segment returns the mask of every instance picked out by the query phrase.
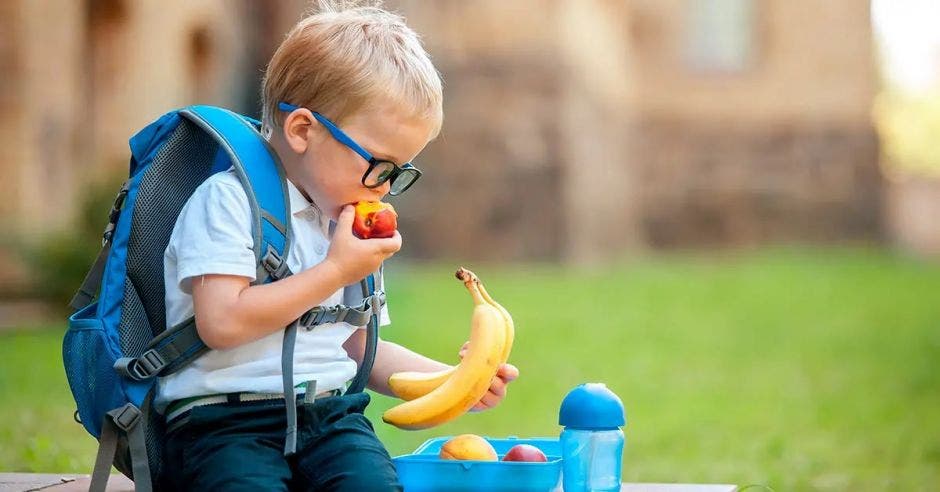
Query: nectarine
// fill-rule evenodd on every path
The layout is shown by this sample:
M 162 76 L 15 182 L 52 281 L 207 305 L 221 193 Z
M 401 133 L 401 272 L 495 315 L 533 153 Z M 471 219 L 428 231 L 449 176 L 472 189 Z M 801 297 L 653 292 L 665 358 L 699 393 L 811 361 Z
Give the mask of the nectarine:
M 447 441 L 442 447 L 439 454 L 441 459 L 454 460 L 466 460 L 497 461 L 497 454 L 491 444 L 483 438 L 474 434 L 463 434 L 454 437 Z
M 391 205 L 383 202 L 360 201 L 355 204 L 355 215 L 353 223 L 353 233 L 358 237 L 362 239 L 377 238 L 387 238 L 393 236 L 397 228 L 397 214 Z
M 526 444 L 519 444 L 512 447 L 503 458 L 502 461 L 535 462 L 547 462 L 547 457 L 540 449 L 532 445 Z

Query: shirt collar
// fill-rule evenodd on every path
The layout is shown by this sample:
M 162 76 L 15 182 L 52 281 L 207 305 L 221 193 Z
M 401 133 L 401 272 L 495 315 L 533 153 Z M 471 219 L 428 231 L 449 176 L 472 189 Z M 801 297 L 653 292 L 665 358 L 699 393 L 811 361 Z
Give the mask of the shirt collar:
M 312 207 L 319 210 L 315 204 L 307 200 L 297 187 L 289 180 L 287 181 L 290 209 L 291 214 L 295 216 L 300 212 Z
M 287 179 L 287 183 L 291 214 L 294 218 L 303 219 L 319 224 L 321 228 L 325 228 L 329 221 L 324 216 L 320 208 L 313 202 L 309 201 L 291 181 Z

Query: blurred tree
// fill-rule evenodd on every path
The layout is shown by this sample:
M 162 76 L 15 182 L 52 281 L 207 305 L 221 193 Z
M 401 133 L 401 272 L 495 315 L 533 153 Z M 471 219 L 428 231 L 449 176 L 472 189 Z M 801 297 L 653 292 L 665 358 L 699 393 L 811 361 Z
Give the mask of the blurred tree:
M 108 219 L 109 212 L 121 183 L 120 177 L 111 177 L 92 184 L 87 188 L 73 227 L 49 233 L 32 243 L 26 244 L 22 249 L 24 261 L 33 277 L 33 283 L 30 289 L 35 297 L 47 301 L 52 309 L 66 313 L 69 302 L 81 283 L 101 247 L 102 234 Z

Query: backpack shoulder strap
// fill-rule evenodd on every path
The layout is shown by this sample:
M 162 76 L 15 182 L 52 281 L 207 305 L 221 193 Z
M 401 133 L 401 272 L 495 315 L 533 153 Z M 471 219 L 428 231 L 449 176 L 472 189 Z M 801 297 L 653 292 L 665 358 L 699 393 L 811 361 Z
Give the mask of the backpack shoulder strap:
M 367 326 L 366 345 L 362 362 L 355 377 L 348 387 L 347 392 L 352 393 L 360 392 L 365 389 L 374 361 L 377 347 L 378 333 L 378 328 L 382 306 L 385 304 L 385 292 L 381 289 L 385 286 L 378 286 L 376 280 L 382 278 L 382 268 L 378 272 L 370 275 L 361 281 L 362 296 L 364 297 L 364 304 L 368 303 L 368 310 L 369 318 Z
M 290 275 L 286 265 L 286 254 L 291 244 L 290 212 L 286 179 L 283 169 L 276 154 L 252 123 L 247 118 L 225 109 L 211 106 L 191 106 L 180 111 L 181 116 L 185 117 L 213 136 L 227 152 L 247 194 L 252 213 L 252 224 L 255 256 L 258 261 L 258 272 L 255 283 L 265 283 Z
M 252 233 L 257 269 L 255 284 L 270 282 L 290 275 L 286 260 L 292 241 L 289 204 L 285 174 L 276 154 L 249 119 L 225 109 L 209 106 L 191 106 L 177 112 L 180 116 L 189 120 L 215 139 L 228 156 L 246 192 L 252 216 Z M 134 380 L 143 380 L 158 375 L 172 374 L 206 351 L 206 347 L 198 335 L 194 321 L 192 317 L 165 331 L 151 342 L 146 351 L 138 357 L 120 359 L 114 366 L 119 373 Z

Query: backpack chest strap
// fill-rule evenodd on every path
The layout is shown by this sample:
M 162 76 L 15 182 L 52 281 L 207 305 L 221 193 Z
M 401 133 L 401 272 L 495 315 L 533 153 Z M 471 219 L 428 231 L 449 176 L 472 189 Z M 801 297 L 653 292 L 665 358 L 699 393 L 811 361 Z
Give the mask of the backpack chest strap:
M 309 331 L 319 324 L 345 322 L 355 326 L 366 326 L 373 314 L 379 314 L 380 310 L 386 303 L 385 292 L 379 291 L 367 297 L 357 306 L 348 306 L 340 304 L 332 306 L 318 306 L 304 313 L 299 319 L 299 325 Z
M 136 381 L 145 380 L 157 375 L 164 376 L 175 372 L 191 360 L 205 352 L 207 348 L 199 338 L 193 317 L 191 317 L 183 322 L 167 330 L 149 344 L 148 349 L 138 357 L 125 357 L 118 360 L 114 368 L 122 375 Z M 298 325 L 308 331 L 321 324 L 345 322 L 355 326 L 366 326 L 373 314 L 378 315 L 386 303 L 385 292 L 379 291 L 367 297 L 357 306 L 336 305 L 327 307 L 319 306 L 308 311 L 299 318 Z

